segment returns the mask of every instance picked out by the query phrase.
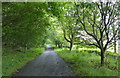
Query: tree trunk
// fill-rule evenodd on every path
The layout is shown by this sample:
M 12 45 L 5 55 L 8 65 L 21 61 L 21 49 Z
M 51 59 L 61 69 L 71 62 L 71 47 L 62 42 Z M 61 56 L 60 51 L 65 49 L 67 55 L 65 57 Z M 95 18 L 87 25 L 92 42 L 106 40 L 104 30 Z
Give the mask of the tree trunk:
M 101 53 L 101 66 L 104 66 L 105 62 L 105 55 L 104 54 L 105 52 L 102 48 Z
M 62 42 L 61 44 L 61 49 L 62 47 Z
M 60 43 L 58 44 L 58 48 L 61 48 Z
M 70 42 L 70 51 L 71 51 L 73 46 L 73 42 Z
M 116 54 L 116 39 L 114 37 L 114 51 Z
M 55 42 L 56 48 L 57 46 L 57 42 Z

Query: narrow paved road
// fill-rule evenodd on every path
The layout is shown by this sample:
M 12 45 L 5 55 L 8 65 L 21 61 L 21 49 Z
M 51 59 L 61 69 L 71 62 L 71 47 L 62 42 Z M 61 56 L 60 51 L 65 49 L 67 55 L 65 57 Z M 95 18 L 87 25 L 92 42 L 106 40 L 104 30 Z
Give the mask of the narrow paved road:
M 14 75 L 15 76 L 75 76 L 71 70 L 68 66 L 63 60 L 63 59 L 58 56 L 57 53 L 54 52 L 53 47 L 49 46 L 47 46 L 46 49 L 46 51 L 38 57 L 37 58 L 30 62 L 21 69 L 19 69 L 21 70 Z

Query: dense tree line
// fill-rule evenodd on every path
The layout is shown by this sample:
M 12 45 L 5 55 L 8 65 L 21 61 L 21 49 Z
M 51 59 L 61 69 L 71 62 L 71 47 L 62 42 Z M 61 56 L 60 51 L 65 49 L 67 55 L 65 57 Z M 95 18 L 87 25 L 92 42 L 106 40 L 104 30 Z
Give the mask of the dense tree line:
M 58 6 L 57 3 L 39 3 L 27 3 L 23 2 L 25 3 L 3 3 L 2 15 L 3 23 L 3 27 L 2 25 L 3 31 L 2 35 L 3 41 L 3 46 L 8 46 L 13 48 L 22 47 L 27 47 L 27 48 L 31 47 L 40 46 L 44 45 L 46 37 L 47 32 L 46 31 L 51 25 L 51 21 L 53 17 L 59 15 L 60 11 Z

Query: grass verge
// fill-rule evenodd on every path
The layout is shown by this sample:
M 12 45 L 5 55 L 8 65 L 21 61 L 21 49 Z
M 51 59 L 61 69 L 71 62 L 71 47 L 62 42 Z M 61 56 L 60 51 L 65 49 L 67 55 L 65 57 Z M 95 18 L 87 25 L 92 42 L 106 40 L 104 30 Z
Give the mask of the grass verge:
M 98 52 L 98 54 L 91 51 L 89 49 L 87 50 L 81 49 L 83 50 L 74 50 L 71 52 L 67 49 L 56 49 L 55 51 L 57 52 L 59 56 L 60 56 L 67 62 L 69 62 L 67 63 L 71 65 L 70 66 L 73 70 L 78 76 L 118 76 L 118 58 L 111 57 L 109 54 L 106 61 L 106 65 L 101 67 L 100 64 L 100 57 Z
M 11 49 L 5 49 L 4 47 L 2 57 L 2 76 L 12 76 L 13 73 L 17 72 L 17 69 L 19 69 L 24 66 L 24 65 L 38 56 L 43 52 L 45 51 L 41 48 L 34 48 L 30 49 L 26 52 L 22 52 L 14 51 Z

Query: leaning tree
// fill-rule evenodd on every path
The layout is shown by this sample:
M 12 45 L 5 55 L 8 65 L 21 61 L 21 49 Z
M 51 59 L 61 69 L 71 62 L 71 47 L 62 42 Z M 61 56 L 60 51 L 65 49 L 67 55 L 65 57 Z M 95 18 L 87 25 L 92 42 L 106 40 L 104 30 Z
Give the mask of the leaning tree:
M 112 40 L 116 37 L 119 29 L 119 26 L 117 24 L 118 19 L 117 18 L 118 14 L 119 14 L 117 9 L 118 5 L 117 3 L 108 2 L 104 3 L 102 2 L 96 3 L 98 2 L 94 3 L 87 3 L 81 2 L 76 4 L 76 15 L 78 18 L 77 23 L 78 21 L 79 26 L 81 26 L 81 27 L 88 36 L 86 37 L 90 37 L 89 38 L 85 40 L 85 37 L 84 39 L 87 44 L 92 45 L 93 45 L 99 48 L 101 52 L 101 65 L 104 65 L 105 63 L 105 55 L 104 55 L 106 51 L 109 46 L 110 43 L 111 45 Z M 114 28 L 114 31 L 112 31 L 112 28 Z M 85 36 L 84 34 L 81 36 Z

